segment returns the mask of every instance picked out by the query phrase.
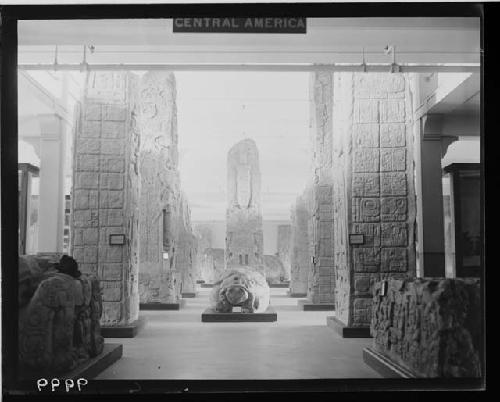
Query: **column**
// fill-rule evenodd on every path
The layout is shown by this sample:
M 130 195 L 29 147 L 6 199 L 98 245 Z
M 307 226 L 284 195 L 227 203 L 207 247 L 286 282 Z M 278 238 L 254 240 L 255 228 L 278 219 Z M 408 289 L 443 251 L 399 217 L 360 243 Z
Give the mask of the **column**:
M 41 138 L 40 153 L 39 209 L 38 212 L 39 225 L 38 234 L 38 252 L 62 252 L 63 248 L 63 235 L 65 200 L 64 187 L 64 176 L 65 146 L 66 142 L 65 133 L 65 124 L 60 117 L 54 114 L 38 115 L 38 121 L 40 125 Z
M 442 115 L 427 115 L 422 120 L 422 127 L 423 129 L 420 141 L 421 186 L 423 234 L 423 246 L 422 276 L 429 277 L 445 277 L 444 231 L 442 175 L 441 161 L 442 155 L 441 130 L 442 122 Z

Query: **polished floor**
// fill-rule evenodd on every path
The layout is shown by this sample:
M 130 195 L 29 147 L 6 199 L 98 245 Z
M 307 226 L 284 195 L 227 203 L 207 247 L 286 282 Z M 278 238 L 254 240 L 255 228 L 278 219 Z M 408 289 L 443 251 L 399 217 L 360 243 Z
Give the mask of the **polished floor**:
M 146 318 L 146 324 L 134 339 L 107 338 L 106 342 L 123 344 L 123 357 L 99 375 L 96 379 L 283 379 L 369 378 L 381 378 L 378 374 L 363 362 L 361 349 L 371 345 L 372 339 L 343 339 L 326 325 L 326 317 L 335 314 L 331 311 L 307 312 L 299 310 L 296 299 L 286 296 L 287 289 L 271 289 L 271 302 L 278 315 L 278 322 L 246 323 L 201 323 L 201 314 L 207 306 L 209 289 L 199 289 L 197 298 L 187 299 L 185 307 L 179 311 L 140 311 Z

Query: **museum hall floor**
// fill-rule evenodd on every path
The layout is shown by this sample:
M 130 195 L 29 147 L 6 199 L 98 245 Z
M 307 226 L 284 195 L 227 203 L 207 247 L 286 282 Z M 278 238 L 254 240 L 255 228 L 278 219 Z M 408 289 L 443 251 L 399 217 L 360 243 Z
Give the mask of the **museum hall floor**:
M 201 323 L 201 314 L 208 305 L 208 295 L 211 289 L 199 289 L 197 297 L 186 299 L 185 307 L 178 311 L 141 311 L 140 315 L 146 317 L 146 323 L 135 338 L 107 338 L 106 343 L 123 343 L 123 357 L 95 379 L 307 379 L 330 378 L 381 378 L 378 374 L 363 362 L 362 353 L 363 348 L 371 345 L 372 339 L 344 339 L 326 325 L 326 317 L 333 315 L 333 311 L 300 311 L 296 303 L 299 299 L 287 297 L 285 288 L 272 288 L 271 293 L 271 302 L 278 315 L 278 322 L 212 323 Z

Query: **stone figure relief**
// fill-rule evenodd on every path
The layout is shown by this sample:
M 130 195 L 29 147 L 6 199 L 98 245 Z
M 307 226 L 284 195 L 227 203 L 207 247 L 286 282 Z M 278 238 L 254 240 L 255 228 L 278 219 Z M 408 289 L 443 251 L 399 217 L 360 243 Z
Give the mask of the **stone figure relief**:
M 226 217 L 226 248 L 225 259 L 227 268 L 232 268 L 238 266 L 258 266 L 263 269 L 263 246 L 262 217 L 260 201 L 260 174 L 258 152 L 255 142 L 249 138 L 236 143 L 229 151 L 227 161 L 228 205 Z

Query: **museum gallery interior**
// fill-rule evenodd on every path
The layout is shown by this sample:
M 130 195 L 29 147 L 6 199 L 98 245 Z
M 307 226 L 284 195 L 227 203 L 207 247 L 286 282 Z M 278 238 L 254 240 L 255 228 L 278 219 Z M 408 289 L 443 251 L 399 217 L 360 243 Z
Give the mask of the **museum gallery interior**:
M 482 254 L 480 128 L 480 18 L 409 18 L 227 18 L 27 20 L 18 21 L 18 187 L 19 191 L 18 284 L 18 375 L 22 378 L 55 377 L 107 379 L 356 379 L 481 377 L 483 358 L 483 313 L 481 301 Z

